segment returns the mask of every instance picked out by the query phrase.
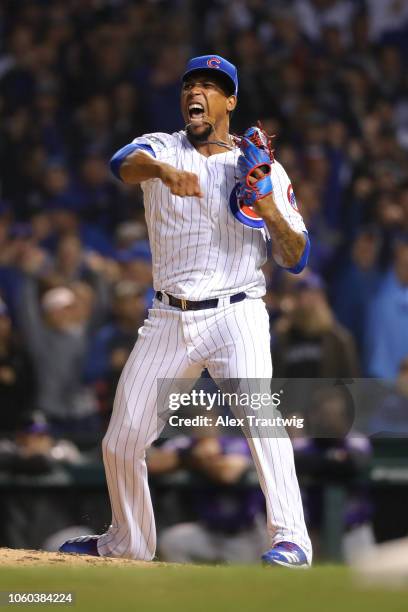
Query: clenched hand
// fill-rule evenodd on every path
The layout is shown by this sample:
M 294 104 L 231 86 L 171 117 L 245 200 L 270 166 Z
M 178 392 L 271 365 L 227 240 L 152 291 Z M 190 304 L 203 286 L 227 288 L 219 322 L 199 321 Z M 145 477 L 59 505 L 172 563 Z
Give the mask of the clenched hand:
M 168 187 L 173 195 L 184 197 L 187 196 L 203 197 L 203 193 L 201 191 L 199 183 L 199 179 L 197 175 L 193 173 L 176 169 L 168 164 L 161 164 L 160 180 Z

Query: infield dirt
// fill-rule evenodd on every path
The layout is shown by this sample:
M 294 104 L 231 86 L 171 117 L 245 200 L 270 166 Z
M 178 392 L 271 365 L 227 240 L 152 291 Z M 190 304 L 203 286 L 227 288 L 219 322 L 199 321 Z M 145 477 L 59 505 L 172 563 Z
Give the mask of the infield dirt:
M 123 559 L 93 557 L 89 556 L 66 554 L 55 552 L 50 552 L 35 550 L 0 548 L 0 567 L 58 566 L 63 565 L 75 567 L 76 566 L 134 566 L 146 568 L 153 568 L 168 565 L 164 563 L 153 563 Z

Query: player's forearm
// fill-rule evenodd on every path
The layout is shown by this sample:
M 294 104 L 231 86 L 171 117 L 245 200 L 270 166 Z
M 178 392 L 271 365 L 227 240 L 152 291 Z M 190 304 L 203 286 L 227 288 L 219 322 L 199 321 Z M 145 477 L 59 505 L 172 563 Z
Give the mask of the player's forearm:
M 292 229 L 292 228 L 280 212 L 272 196 L 268 196 L 259 202 L 262 209 L 262 216 L 268 228 L 272 241 L 273 256 L 276 262 L 281 266 L 288 268 L 296 266 L 304 252 L 306 244 L 306 237 L 303 233 L 299 233 Z M 267 212 L 264 211 L 267 207 Z
M 173 195 L 183 197 L 188 196 L 203 197 L 200 187 L 198 175 L 191 172 L 180 170 L 164 162 L 158 161 L 155 157 L 144 151 L 138 149 L 128 152 L 128 147 L 132 147 L 132 145 L 128 145 L 117 152 L 112 158 L 110 164 L 113 174 L 127 184 L 136 184 L 153 179 L 160 179 Z
M 132 184 L 137 184 L 150 179 L 161 178 L 163 177 L 164 168 L 168 165 L 159 161 L 144 151 L 136 150 L 125 158 L 121 164 L 120 169 L 120 177 L 125 183 Z

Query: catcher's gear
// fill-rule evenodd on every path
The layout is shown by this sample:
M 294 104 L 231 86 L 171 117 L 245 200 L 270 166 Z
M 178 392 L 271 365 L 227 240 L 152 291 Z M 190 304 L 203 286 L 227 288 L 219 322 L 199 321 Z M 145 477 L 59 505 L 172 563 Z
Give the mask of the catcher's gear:
M 242 138 L 238 139 L 241 154 L 238 160 L 238 184 L 230 199 L 230 207 L 235 217 L 243 224 L 260 230 L 265 225 L 263 219 L 256 214 L 253 208 L 254 203 L 271 194 L 273 190 L 271 178 L 271 164 L 273 160 L 273 152 L 271 146 L 271 139 L 260 126 L 258 127 L 250 127 L 244 134 Z M 253 172 L 258 169 L 262 171 L 263 177 L 256 177 Z

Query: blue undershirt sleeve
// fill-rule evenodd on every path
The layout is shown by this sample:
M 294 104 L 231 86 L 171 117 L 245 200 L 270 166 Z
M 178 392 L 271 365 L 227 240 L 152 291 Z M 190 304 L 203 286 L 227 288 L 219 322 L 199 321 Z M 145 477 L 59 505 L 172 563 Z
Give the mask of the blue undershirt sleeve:
M 306 237 L 306 244 L 303 252 L 301 257 L 296 265 L 292 267 L 288 268 L 283 268 L 286 270 L 294 274 L 298 274 L 304 269 L 307 264 L 311 246 L 309 237 L 307 232 L 303 232 Z
M 126 145 L 117 151 L 113 156 L 110 161 L 110 169 L 114 176 L 120 180 L 122 180 L 120 174 L 120 168 L 125 158 L 136 150 L 143 150 L 150 154 L 154 157 L 156 157 L 155 153 L 152 147 L 147 144 L 142 144 L 132 143 L 127 145 Z

